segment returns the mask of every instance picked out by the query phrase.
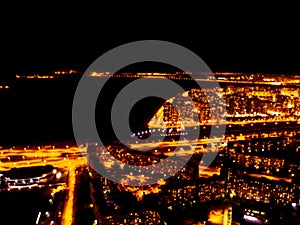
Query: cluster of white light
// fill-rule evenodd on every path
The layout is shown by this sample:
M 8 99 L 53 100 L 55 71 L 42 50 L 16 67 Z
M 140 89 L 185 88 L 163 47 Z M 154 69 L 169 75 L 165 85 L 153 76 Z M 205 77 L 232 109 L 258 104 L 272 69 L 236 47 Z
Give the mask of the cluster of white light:
M 174 131 L 181 135 L 185 135 L 189 134 L 187 132 L 183 133 L 182 134 L 182 130 L 185 130 L 185 128 L 181 129 L 175 128 L 170 128 L 167 132 L 166 134 L 165 131 L 166 133 L 166 129 L 159 129 L 161 128 L 157 129 L 157 131 L 162 133 L 164 134 L 160 134 L 160 136 L 167 136 L 173 132 L 171 131 Z M 133 137 L 141 137 L 145 134 L 155 133 L 156 131 L 156 129 L 149 129 L 149 130 L 137 132 L 138 133 L 134 133 L 130 136 Z

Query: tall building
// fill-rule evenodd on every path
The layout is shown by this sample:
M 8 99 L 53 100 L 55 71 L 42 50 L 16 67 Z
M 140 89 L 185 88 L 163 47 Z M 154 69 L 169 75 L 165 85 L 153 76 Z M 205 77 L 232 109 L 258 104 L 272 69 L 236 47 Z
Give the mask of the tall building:
M 177 123 L 179 119 L 179 115 L 176 109 L 171 103 L 167 102 L 165 102 L 164 106 L 164 110 L 163 121 L 166 122 L 167 126 L 171 126 L 177 124 Z

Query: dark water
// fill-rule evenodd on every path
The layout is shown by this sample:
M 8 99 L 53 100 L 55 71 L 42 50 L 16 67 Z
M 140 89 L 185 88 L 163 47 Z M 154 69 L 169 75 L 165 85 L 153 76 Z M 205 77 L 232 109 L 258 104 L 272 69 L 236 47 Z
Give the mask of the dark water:
M 74 94 L 79 81 L 80 77 L 49 79 L 16 79 L 10 83 L 10 89 L 0 91 L 0 145 L 15 145 L 34 144 L 70 141 L 75 143 L 72 125 L 72 107 Z M 123 79 L 119 78 L 110 80 L 105 86 L 98 99 L 95 115 L 98 132 L 103 139 L 114 139 L 114 134 L 111 127 L 110 118 L 111 108 L 113 101 L 118 93 L 124 86 L 132 81 L 132 79 Z M 137 103 L 131 111 L 130 118 L 130 125 L 133 132 L 144 128 L 149 120 L 164 101 L 158 98 L 148 98 Z
M 78 80 L 74 79 L 17 79 L 12 82 L 9 90 L 2 91 L 0 94 L 0 102 L 1 106 L 0 117 L 0 145 L 9 144 L 14 145 L 56 141 L 71 140 L 73 139 L 72 133 L 71 116 L 72 100 Z

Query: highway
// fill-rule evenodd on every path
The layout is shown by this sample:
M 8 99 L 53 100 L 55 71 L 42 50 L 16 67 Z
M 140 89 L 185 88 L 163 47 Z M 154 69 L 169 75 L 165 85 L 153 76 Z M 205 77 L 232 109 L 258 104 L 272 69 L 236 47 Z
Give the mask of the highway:
M 85 157 L 82 157 L 81 154 L 82 152 L 86 152 L 86 147 L 79 148 L 76 146 L 70 146 L 72 147 L 67 146 L 64 148 L 55 148 L 55 146 L 45 146 L 47 147 L 40 146 L 35 147 L 23 148 L 17 148 L 15 147 L 7 149 L 0 149 L 0 171 L 6 171 L 14 167 L 19 168 L 17 167 L 39 166 L 43 166 L 49 164 L 59 168 L 71 168 L 81 165 L 86 162 Z
M 75 171 L 76 167 L 72 166 L 69 169 L 69 175 L 67 185 L 67 198 L 64 204 L 64 209 L 62 215 L 62 220 L 61 225 L 71 225 L 73 224 L 74 216 L 73 207 L 74 209 L 74 194 L 76 178 L 75 175 Z

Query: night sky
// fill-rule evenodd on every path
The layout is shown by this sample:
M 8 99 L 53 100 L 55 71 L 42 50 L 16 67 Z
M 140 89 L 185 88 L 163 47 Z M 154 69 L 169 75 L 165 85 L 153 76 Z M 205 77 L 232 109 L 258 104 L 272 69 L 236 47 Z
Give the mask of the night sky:
M 102 54 L 117 46 L 133 41 L 152 39 L 168 41 L 176 43 L 188 48 L 200 56 L 207 64 L 213 72 L 222 71 L 250 72 L 296 74 L 300 74 L 300 37 L 295 26 L 281 25 L 274 23 L 270 29 L 271 24 L 261 25 L 257 31 L 254 23 L 251 28 L 244 26 L 228 27 L 228 24 L 220 24 L 218 27 L 212 24 L 209 30 L 199 27 L 197 32 L 193 31 L 179 32 L 181 30 L 174 30 L 170 29 L 166 32 L 168 36 L 149 30 L 149 35 L 138 35 L 140 30 L 135 30 L 135 32 L 127 32 L 121 31 L 113 33 L 108 32 L 99 23 L 99 28 L 95 27 L 89 29 L 84 23 L 79 27 L 74 20 L 72 25 L 65 21 L 63 22 L 59 21 L 59 27 L 57 23 L 50 25 L 36 25 L 29 28 L 27 23 L 25 27 L 21 25 L 15 29 L 17 32 L 12 46 L 14 50 L 13 61 L 15 70 L 8 74 L 1 74 L 1 78 L 12 78 L 16 74 L 33 73 L 37 73 L 41 71 L 50 71 L 56 69 L 75 69 L 83 71 L 97 58 Z M 146 24 L 142 30 L 147 30 Z
M 204 42 L 200 40 L 187 41 L 179 40 L 161 39 L 174 42 L 190 49 L 200 56 L 207 64 L 213 72 L 222 71 L 251 72 L 260 72 L 300 74 L 300 61 L 299 63 L 300 51 L 299 47 L 293 43 L 278 43 L 278 45 L 269 43 L 265 40 L 258 43 L 247 43 L 239 44 L 230 42 L 226 43 L 221 41 L 217 42 Z M 83 71 L 98 57 L 110 49 L 134 40 L 123 41 L 113 40 L 108 41 L 104 40 L 85 42 L 86 41 L 71 43 L 64 38 L 58 39 L 50 42 L 43 42 L 39 44 L 33 43 L 25 43 L 18 48 L 16 54 L 16 73 L 25 73 L 38 72 L 42 70 L 64 69 L 78 69 Z

